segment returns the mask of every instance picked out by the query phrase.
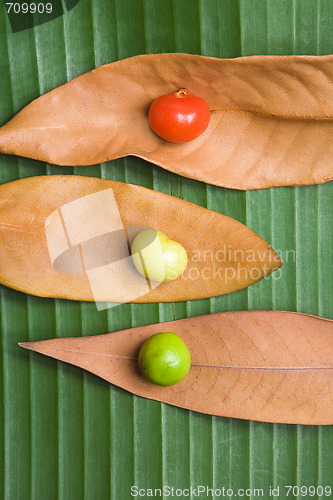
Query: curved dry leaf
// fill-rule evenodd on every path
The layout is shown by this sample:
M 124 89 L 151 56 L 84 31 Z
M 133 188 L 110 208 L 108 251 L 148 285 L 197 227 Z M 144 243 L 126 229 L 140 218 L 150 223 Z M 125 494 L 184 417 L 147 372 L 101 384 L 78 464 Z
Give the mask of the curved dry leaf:
M 253 311 L 220 313 L 135 328 L 109 334 L 89 337 L 57 339 L 19 344 L 24 347 L 83 368 L 122 388 L 135 394 L 192 410 L 214 415 L 280 423 L 317 424 L 333 424 L 333 321 L 302 314 L 276 311 Z M 173 331 L 183 338 L 191 352 L 192 364 L 189 374 L 184 380 L 174 386 L 166 388 L 154 385 L 144 380 L 138 369 L 137 356 L 141 345 L 146 338 L 159 331 Z
M 137 56 L 102 66 L 42 96 L 26 107 L 0 130 L 0 152 L 19 155 L 62 165 L 90 165 L 129 155 L 136 155 L 181 175 L 217 185 L 239 189 L 254 189 L 285 185 L 302 185 L 322 183 L 333 179 L 333 56 L 256 56 L 225 60 L 195 55 L 174 53 Z M 149 106 L 156 97 L 186 87 L 193 94 L 204 98 L 211 109 L 211 122 L 205 133 L 195 140 L 185 144 L 171 144 L 156 136 L 149 127 L 147 116 Z
M 131 184 L 80 176 L 42 176 L 22 179 L 0 186 L 0 282 L 9 287 L 34 295 L 78 300 L 120 302 L 164 302 L 189 300 L 215 296 L 235 291 L 258 281 L 282 265 L 280 258 L 266 242 L 244 225 L 228 217 L 174 197 Z M 163 283 L 149 282 L 135 270 L 128 246 L 142 227 L 153 227 L 184 246 L 188 254 L 189 263 L 184 273 L 174 281 Z

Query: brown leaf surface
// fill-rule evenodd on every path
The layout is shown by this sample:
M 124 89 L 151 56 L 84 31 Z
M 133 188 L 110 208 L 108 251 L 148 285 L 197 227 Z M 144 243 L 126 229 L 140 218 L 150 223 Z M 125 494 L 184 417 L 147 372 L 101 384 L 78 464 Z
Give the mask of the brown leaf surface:
M 253 284 L 282 265 L 278 256 L 266 242 L 246 226 L 228 217 L 174 197 L 131 184 L 80 176 L 42 176 L 22 179 L 0 186 L 0 283 L 32 295 L 90 301 L 131 302 L 164 302 L 189 300 L 226 294 Z M 188 253 L 189 263 L 183 275 L 171 282 L 159 284 L 148 282 L 135 269 L 129 251 L 129 244 L 143 226 L 156 228 L 183 245 Z
M 253 311 L 220 313 L 135 328 L 109 334 L 89 337 L 57 339 L 19 344 L 24 347 L 83 368 L 122 388 L 135 394 L 192 410 L 214 415 L 280 423 L 319 424 L 333 424 L 333 321 L 302 314 L 276 311 Z M 159 331 L 172 331 L 182 337 L 191 352 L 192 364 L 189 374 L 184 380 L 174 386 L 166 388 L 154 385 L 144 380 L 139 371 L 137 357 L 141 345 L 146 338 Z
M 141 55 L 102 66 L 50 92 L 34 101 L 0 129 L 0 152 L 19 155 L 62 165 L 90 165 L 129 155 L 135 155 L 181 175 L 217 185 L 239 189 L 254 189 L 285 185 L 302 185 L 323 183 L 333 178 L 333 56 L 254 56 L 226 60 L 187 54 L 164 54 Z M 147 117 L 149 106 L 156 97 L 185 87 L 193 94 L 204 98 L 211 109 L 211 122 L 207 130 L 197 139 L 186 144 L 171 144 L 156 136 L 150 128 Z

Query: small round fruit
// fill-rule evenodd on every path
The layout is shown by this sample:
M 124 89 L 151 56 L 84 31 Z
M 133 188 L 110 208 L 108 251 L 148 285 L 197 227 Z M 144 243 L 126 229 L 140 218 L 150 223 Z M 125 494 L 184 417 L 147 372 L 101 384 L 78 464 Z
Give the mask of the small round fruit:
M 140 232 L 134 239 L 131 249 L 133 261 L 139 273 L 153 281 L 164 282 L 174 280 L 183 273 L 186 268 L 188 259 L 185 248 L 179 243 L 170 239 L 163 233 L 154 229 L 147 229 Z
M 188 349 L 184 341 L 177 335 L 171 332 L 161 332 L 153 335 L 142 344 L 139 354 L 139 364 L 145 378 L 152 383 L 163 386 L 171 386 L 181 381 L 189 372 L 191 364 L 191 357 Z
M 152 130 L 158 135 L 169 142 L 178 143 L 182 143 L 190 141 L 198 137 L 205 131 L 209 124 L 210 118 L 210 110 L 207 104 L 202 98 L 193 96 L 190 93 L 187 89 L 182 89 L 174 93 L 158 97 L 150 106 L 148 118 Z

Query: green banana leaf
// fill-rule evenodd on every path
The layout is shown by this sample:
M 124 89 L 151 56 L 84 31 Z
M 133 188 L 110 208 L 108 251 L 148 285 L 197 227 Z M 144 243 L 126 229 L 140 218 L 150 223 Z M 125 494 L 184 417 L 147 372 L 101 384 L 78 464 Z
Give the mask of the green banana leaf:
M 207 416 L 136 397 L 76 368 L 19 348 L 16 343 L 57 337 L 101 334 L 131 327 L 220 311 L 264 309 L 290 310 L 333 318 L 333 232 L 333 182 L 318 186 L 277 188 L 248 192 L 233 191 L 182 178 L 137 158 L 130 157 L 91 167 L 58 167 L 31 160 L 1 155 L 0 160 L 0 182 L 4 183 L 21 177 L 61 173 L 88 175 L 130 182 L 168 193 L 231 216 L 252 228 L 278 251 L 285 263 L 280 271 L 245 290 L 214 299 L 172 304 L 121 305 L 98 312 L 95 304 L 36 298 L 1 286 L 0 417 L 1 421 L 0 444 L 0 498 L 7 500 L 126 500 L 140 492 L 140 498 L 151 498 L 150 489 L 156 498 L 168 498 L 172 494 L 181 498 L 218 498 L 232 498 L 242 495 L 247 498 L 319 498 L 323 486 L 323 498 L 333 498 L 333 453 L 333 428 L 270 424 Z M 4 123 L 30 101 L 53 88 L 99 65 L 141 53 L 184 52 L 223 58 L 257 54 L 328 54 L 333 52 L 333 0 L 78 0 L 61 16 L 29 29 L 13 32 L 4 2 L 0 4 L 0 123 Z M 216 489 L 215 496 L 211 490 L 198 490 L 199 486 Z

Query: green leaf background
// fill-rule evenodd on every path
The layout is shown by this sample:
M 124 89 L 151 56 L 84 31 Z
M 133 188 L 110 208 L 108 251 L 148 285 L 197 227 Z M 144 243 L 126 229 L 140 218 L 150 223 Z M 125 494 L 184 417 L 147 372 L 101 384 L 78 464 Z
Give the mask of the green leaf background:
M 278 309 L 305 312 L 333 319 L 332 183 L 319 186 L 277 188 L 248 192 L 228 190 L 179 177 L 137 158 L 120 159 L 97 166 L 71 168 L 54 166 L 31 160 L 1 155 L 0 160 L 0 183 L 31 175 L 68 174 L 88 175 L 134 183 L 177 196 L 228 215 L 246 224 L 270 243 L 281 255 L 285 265 L 280 271 L 245 290 L 214 299 L 170 304 L 121 305 L 98 313 L 95 304 L 37 298 L 1 287 L 1 319 L 2 353 L 0 360 L 1 383 L 0 388 L 1 448 L 0 497 L 6 500 L 126 500 L 131 498 L 131 485 L 152 489 L 169 486 L 180 489 L 205 485 L 214 488 L 250 489 L 264 488 L 264 498 L 269 499 L 269 488 L 281 486 L 279 498 L 298 498 L 293 494 L 286 495 L 285 485 L 333 486 L 333 429 L 329 426 L 318 427 L 261 423 L 203 415 L 133 396 L 80 369 L 20 349 L 16 342 L 68 336 L 95 335 L 141 325 L 228 310 Z M 0 119 L 3 124 L 34 98 L 99 65 L 142 53 L 185 52 L 223 58 L 257 54 L 306 54 L 323 55 L 333 52 L 333 1 L 326 0 L 80 0 L 77 6 L 61 18 L 25 31 L 12 34 L 3 3 L 0 7 Z M 318 498 L 307 493 L 299 498 Z M 214 498 L 209 492 L 199 498 Z

